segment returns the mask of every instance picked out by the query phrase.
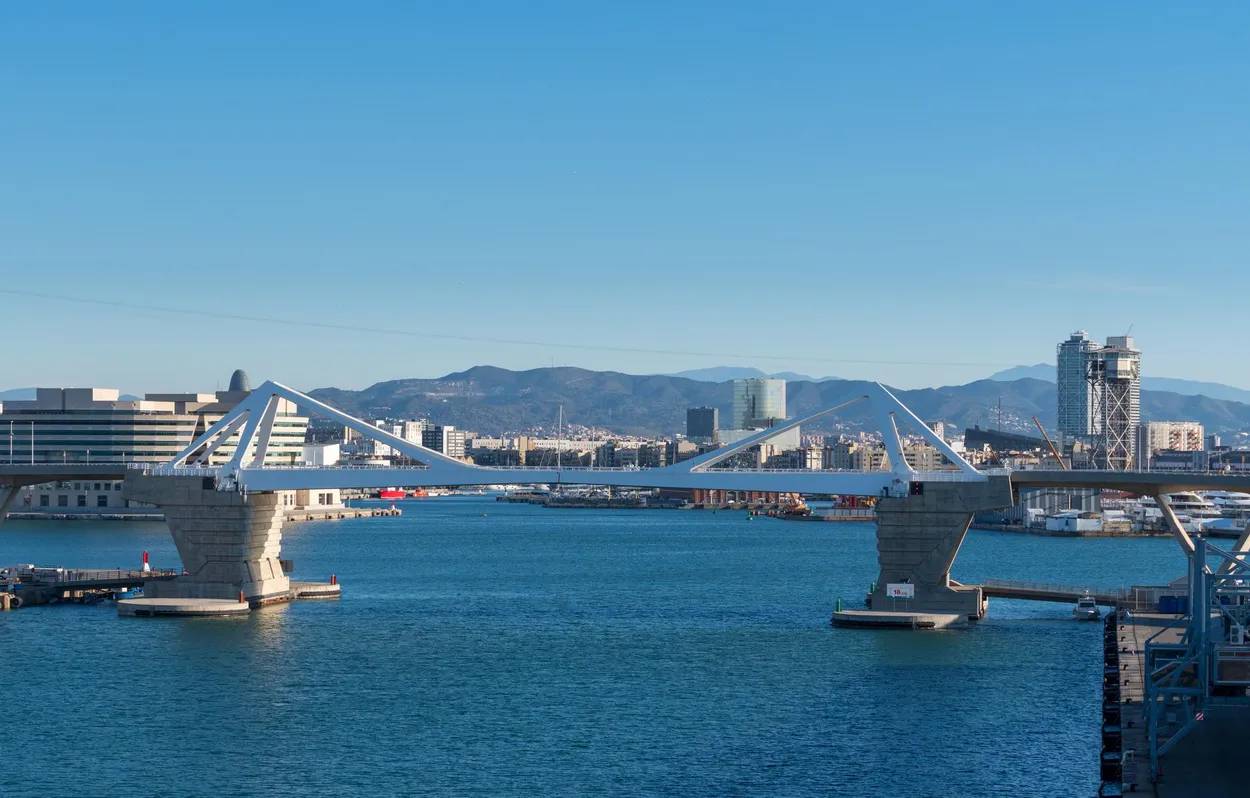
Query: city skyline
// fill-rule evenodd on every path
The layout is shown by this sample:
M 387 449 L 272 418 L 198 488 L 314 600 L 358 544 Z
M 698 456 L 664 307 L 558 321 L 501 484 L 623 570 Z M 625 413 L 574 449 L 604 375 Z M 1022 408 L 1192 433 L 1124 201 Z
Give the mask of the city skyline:
M 909 10 L 802 3 L 765 19 L 750 5 L 606 9 L 559 3 L 536 10 L 511 7 L 393 9 L 385 22 L 365 12 L 318 8 L 175 8 L 142 4 L 125 9 L 86 8 L 71 16 L 38 6 L 12 10 L 0 40 L 8 67 L 0 76 L 8 113 L 0 144 L 13 154 L 0 207 L 6 244 L 0 262 L 8 293 L 3 331 L 31 347 L 6 382 L 12 387 L 43 384 L 187 385 L 245 361 L 252 373 L 310 387 L 443 374 L 480 362 L 521 369 L 556 364 L 661 374 L 726 362 L 914 386 L 961 383 L 1005 367 L 1048 360 L 1056 336 L 1084 326 L 1120 335 L 1132 326 L 1156 374 L 1236 383 L 1224 366 L 1241 358 L 1236 324 L 1250 278 L 1238 265 L 1247 242 L 1250 112 L 1235 102 L 1247 80 L 1243 35 L 1250 11 L 1234 7 L 1030 9 L 985 4 Z M 1202 325 L 1174 312 L 1180 296 L 1205 315 Z

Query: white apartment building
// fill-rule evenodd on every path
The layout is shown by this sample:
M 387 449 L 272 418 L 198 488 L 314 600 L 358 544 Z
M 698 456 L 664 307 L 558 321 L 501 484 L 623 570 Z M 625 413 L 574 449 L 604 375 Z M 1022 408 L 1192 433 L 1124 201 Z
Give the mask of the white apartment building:
M 1143 466 L 1147 466 L 1151 456 L 1162 450 L 1181 451 L 1201 451 L 1205 449 L 1205 428 L 1200 422 L 1190 421 L 1151 421 L 1142 423 L 1138 429 L 1138 450 Z

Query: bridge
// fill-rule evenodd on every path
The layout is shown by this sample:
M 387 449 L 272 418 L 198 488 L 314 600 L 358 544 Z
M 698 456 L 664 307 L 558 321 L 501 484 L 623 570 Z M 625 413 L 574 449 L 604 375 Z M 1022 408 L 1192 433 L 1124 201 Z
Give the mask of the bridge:
M 291 598 L 291 585 L 279 562 L 283 516 L 276 491 L 296 489 L 465 486 L 538 484 L 792 492 L 875 497 L 879 570 L 870 604 L 899 610 L 898 589 L 888 595 L 891 586 L 907 585 L 903 610 L 961 621 L 981 619 L 987 608 L 985 589 L 952 581 L 949 573 L 975 513 L 1013 505 L 1018 489 L 1048 487 L 1111 488 L 1156 496 L 1182 550 L 1192 554 L 1195 545 L 1167 503 L 1166 491 L 1205 489 L 1250 490 L 1250 476 L 1094 471 L 980 471 L 966 461 L 881 384 L 865 394 L 806 417 L 793 419 L 692 459 L 651 469 L 487 467 L 466 463 L 394 435 L 280 383 L 265 382 L 165 464 L 130 464 L 124 471 L 124 496 L 161 507 L 183 563 L 183 575 L 145 585 L 145 598 L 218 600 L 238 605 L 240 594 L 252 607 Z M 725 463 L 735 455 L 788 430 L 864 402 L 888 452 L 888 469 L 873 471 L 742 469 Z M 280 400 L 294 401 L 304 414 L 332 420 L 409 458 L 417 465 L 376 467 L 267 465 L 265 459 Z M 118 478 L 122 470 L 116 465 L 56 464 L 0 465 L 0 486 L 11 493 L 16 485 L 74 478 Z M 945 471 L 919 471 L 907 465 L 900 430 L 915 433 L 937 449 L 952 466 Z M 228 441 L 235 445 L 229 461 L 214 465 L 212 457 Z M 1245 555 L 1248 541 L 1243 537 L 1233 551 Z

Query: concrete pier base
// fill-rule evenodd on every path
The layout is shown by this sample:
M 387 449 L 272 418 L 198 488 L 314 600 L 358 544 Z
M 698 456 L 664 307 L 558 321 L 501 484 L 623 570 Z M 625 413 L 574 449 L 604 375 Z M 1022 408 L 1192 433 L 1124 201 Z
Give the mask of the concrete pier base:
M 960 585 L 950 579 L 951 568 L 976 512 L 1010 506 L 1013 497 L 1007 476 L 991 476 L 985 482 L 935 482 L 913 483 L 910 496 L 879 499 L 876 507 L 878 552 L 880 570 L 876 586 L 869 599 L 871 611 L 890 614 L 955 615 L 970 621 L 983 617 L 987 604 L 980 587 Z M 887 593 L 889 584 L 909 583 L 915 595 L 909 599 L 891 598 Z
M 867 610 L 837 610 L 833 615 L 831 621 L 834 626 L 912 629 L 939 629 L 966 624 L 965 616 L 955 614 L 881 611 Z
M 126 498 L 153 504 L 161 507 L 187 574 L 171 580 L 144 583 L 144 599 L 207 599 L 243 601 L 253 607 L 291 600 L 290 583 L 279 562 L 283 512 L 275 493 L 242 493 L 216 490 L 212 478 L 189 476 L 157 476 L 134 473 L 127 475 L 123 488 Z
M 185 598 L 136 598 L 117 601 L 118 616 L 141 617 L 174 616 L 179 617 L 193 616 L 216 617 L 248 614 L 252 609 L 246 601 L 219 599 Z

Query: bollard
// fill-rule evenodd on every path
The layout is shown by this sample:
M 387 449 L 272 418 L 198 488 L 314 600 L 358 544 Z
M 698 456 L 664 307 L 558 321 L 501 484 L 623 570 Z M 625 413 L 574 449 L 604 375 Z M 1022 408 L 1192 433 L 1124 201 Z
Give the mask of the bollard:
M 11 608 L 11 598 L 10 594 L 6 592 L 7 593 L 0 593 L 0 611 L 9 611 Z
M 246 603 L 243 591 L 241 589 L 238 594 L 238 602 L 241 603 Z

